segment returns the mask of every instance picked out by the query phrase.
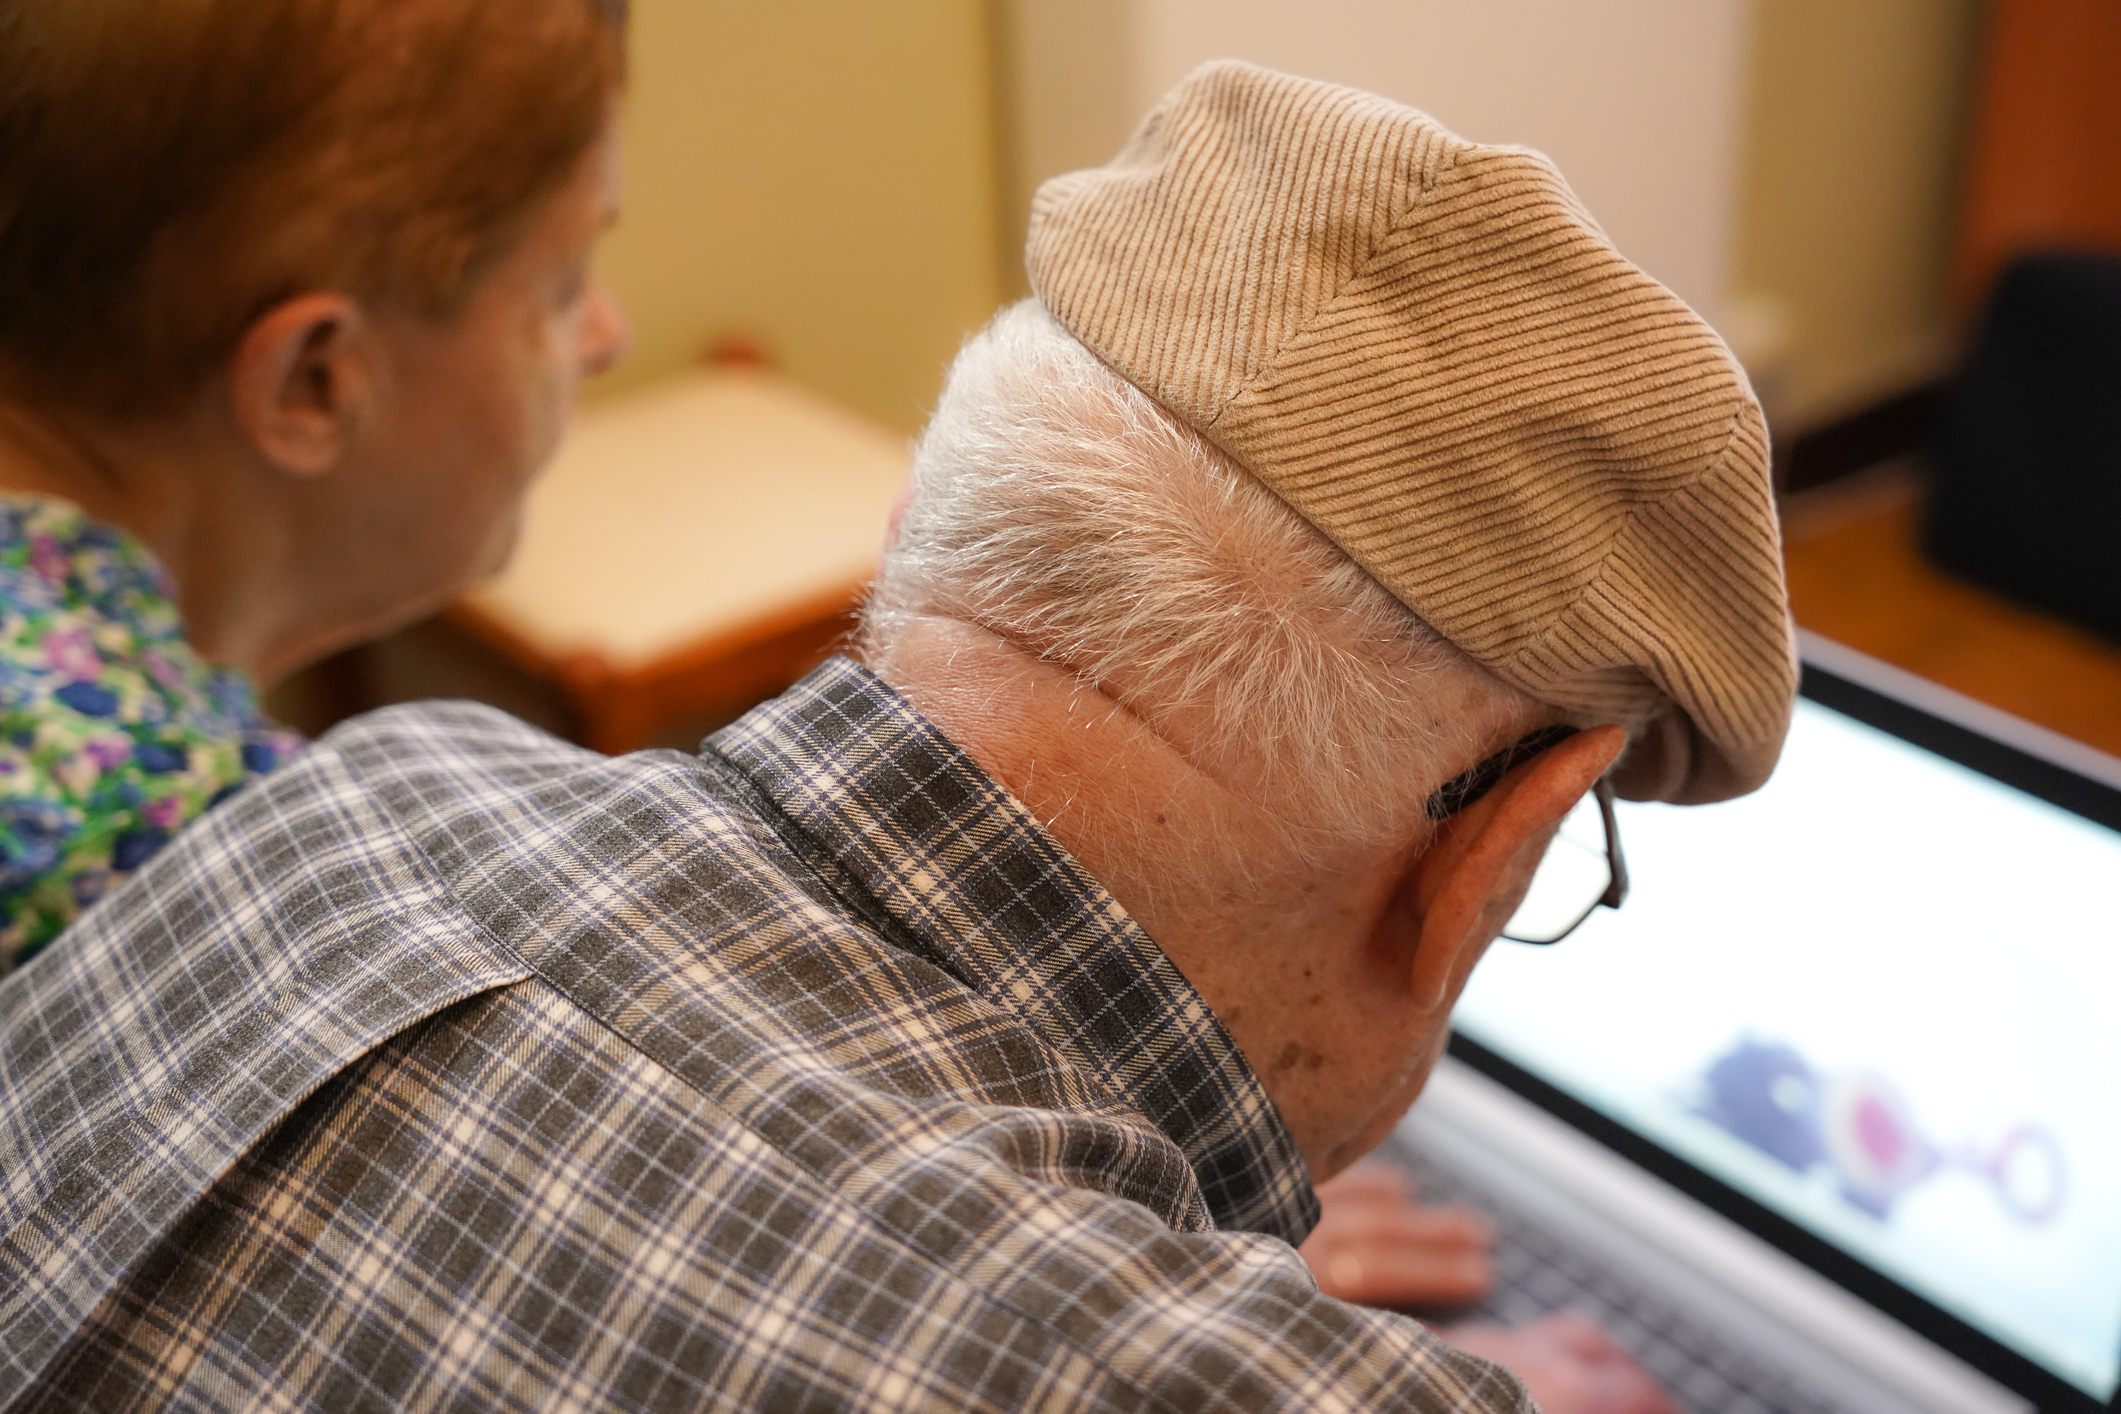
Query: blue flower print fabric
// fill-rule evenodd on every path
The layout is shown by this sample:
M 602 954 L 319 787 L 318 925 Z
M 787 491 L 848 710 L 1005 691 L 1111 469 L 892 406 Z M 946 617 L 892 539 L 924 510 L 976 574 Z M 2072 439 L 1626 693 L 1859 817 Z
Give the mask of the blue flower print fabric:
M 247 675 L 201 661 L 186 640 L 173 584 L 151 552 L 139 541 L 56 497 L 0 492 L 0 972 L 10 969 L 53 938 L 120 879 L 150 858 L 182 825 L 301 748 L 303 739 L 264 718 Z

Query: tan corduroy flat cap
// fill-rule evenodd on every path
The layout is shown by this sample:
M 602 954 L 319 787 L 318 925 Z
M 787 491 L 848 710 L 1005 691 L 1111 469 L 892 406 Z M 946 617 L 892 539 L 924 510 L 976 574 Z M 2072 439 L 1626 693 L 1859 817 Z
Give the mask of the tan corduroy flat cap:
M 1036 196 L 1026 263 L 1039 300 L 1094 352 L 1257 474 L 1421 617 L 1498 677 L 1573 713 L 1642 723 L 1615 779 L 1624 795 L 1691 803 L 1743 794 L 1769 776 L 1788 726 L 1796 672 L 1762 419 L 1742 372 L 1709 326 L 1616 251 L 1547 159 L 1529 150 L 1469 144 L 1419 112 L 1368 94 L 1225 61 L 1200 68 L 1169 95 L 1110 164 L 1050 180 Z

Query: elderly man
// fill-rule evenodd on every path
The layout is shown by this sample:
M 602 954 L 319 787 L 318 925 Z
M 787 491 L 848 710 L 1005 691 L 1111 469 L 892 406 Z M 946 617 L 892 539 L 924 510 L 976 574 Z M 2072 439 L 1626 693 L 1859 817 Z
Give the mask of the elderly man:
M 66 938 L 0 986 L 0 1407 L 1523 1409 L 1519 1382 L 1401 1317 L 1323 1296 L 1294 1250 L 1316 1218 L 1312 1185 L 1368 1150 L 1419 1094 L 1463 982 L 1517 904 L 1559 818 L 1598 784 L 1675 802 L 1715 799 L 1758 785 L 1778 754 L 1794 678 L 1757 408 L 1714 334 L 1614 252 L 1542 158 L 1463 143 L 1415 112 L 1349 91 L 1221 64 L 1182 84 L 1113 164 L 1043 190 L 1028 253 L 1036 295 L 967 345 L 927 436 L 864 628 L 865 667 L 839 659 L 688 755 L 600 759 L 473 706 L 401 708 L 349 725 L 203 820 Z

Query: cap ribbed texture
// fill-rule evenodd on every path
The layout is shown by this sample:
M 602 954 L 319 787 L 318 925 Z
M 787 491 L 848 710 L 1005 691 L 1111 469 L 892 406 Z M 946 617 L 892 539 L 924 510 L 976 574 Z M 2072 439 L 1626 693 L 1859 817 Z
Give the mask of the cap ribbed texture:
M 1573 713 L 1642 721 L 1616 779 L 1624 794 L 1692 803 L 1752 790 L 1769 775 L 1787 729 L 1796 673 L 1762 421 L 1743 375 L 1716 334 L 1675 297 L 1619 255 L 1543 155 L 1465 142 L 1419 112 L 1360 92 L 1223 61 L 1200 68 L 1168 96 L 1111 164 L 1048 181 L 1036 196 L 1026 262 L 1036 295 L 1086 346 L 1257 474 L 1422 618 L 1501 679 Z

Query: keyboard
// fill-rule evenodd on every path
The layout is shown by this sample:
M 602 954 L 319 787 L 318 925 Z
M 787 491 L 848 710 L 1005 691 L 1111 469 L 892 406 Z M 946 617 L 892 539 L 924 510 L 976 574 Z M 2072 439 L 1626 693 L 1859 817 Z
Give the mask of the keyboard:
M 1459 1203 L 1480 1209 L 1494 1222 L 1496 1286 L 1480 1307 L 1453 1317 L 1516 1325 L 1566 1308 L 1590 1315 L 1652 1372 L 1689 1414 L 1855 1414 L 1840 1404 L 1828 1402 L 1692 1321 L 1666 1300 L 1582 1253 L 1539 1225 L 1402 1148 L 1389 1156 L 1414 1174 L 1424 1200 Z

